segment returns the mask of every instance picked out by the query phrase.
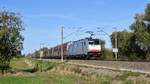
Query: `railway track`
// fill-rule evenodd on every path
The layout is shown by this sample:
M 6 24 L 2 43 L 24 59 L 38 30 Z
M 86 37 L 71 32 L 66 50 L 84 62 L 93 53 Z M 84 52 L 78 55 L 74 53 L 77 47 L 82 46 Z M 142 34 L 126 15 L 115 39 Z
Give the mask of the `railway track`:
M 135 72 L 146 73 L 150 74 L 150 62 L 134 62 L 120 61 L 108 61 L 94 60 L 68 60 L 64 62 L 67 62 L 65 63 L 71 64 L 84 66 L 96 68 L 101 68 L 114 70 L 129 71 Z M 57 59 L 56 60 L 54 59 L 43 59 L 41 60 L 50 61 L 54 61 L 58 62 L 61 60 Z

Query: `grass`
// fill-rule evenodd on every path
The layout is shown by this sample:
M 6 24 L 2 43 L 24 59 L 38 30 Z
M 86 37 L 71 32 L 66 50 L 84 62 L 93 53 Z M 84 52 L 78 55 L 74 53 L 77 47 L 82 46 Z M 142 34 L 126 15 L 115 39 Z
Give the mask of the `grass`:
M 78 75 L 82 73 L 80 69 L 75 67 L 71 68 L 70 71 L 70 72 L 74 72 L 73 73 L 69 73 L 68 74 L 69 70 L 65 72 L 65 68 L 66 70 L 65 64 L 58 63 L 52 62 L 47 62 L 35 60 L 31 60 L 32 64 L 36 66 L 38 66 L 38 68 L 41 68 L 42 66 L 42 72 L 39 71 L 31 73 L 33 67 L 30 66 L 25 62 L 26 58 L 20 58 L 18 59 L 16 58 L 11 61 L 11 65 L 12 69 L 16 71 L 16 74 L 6 74 L 5 76 L 1 76 L 0 79 L 0 84 L 75 84 L 99 84 L 99 80 L 93 80 L 87 77 L 80 75 Z M 104 81 L 103 84 L 109 84 L 104 82 L 107 82 L 105 81 Z M 19 73 L 21 74 L 18 74 Z
M 25 58 L 15 58 L 11 61 L 10 66 L 14 69 L 24 69 L 33 68 L 31 66 L 27 66 L 29 65 L 25 63 Z
M 32 62 L 35 66 L 37 68 L 41 68 L 42 71 L 46 71 L 50 70 L 60 64 L 61 63 L 50 62 L 37 60 L 32 60 Z
M 114 78 L 117 80 L 123 80 L 121 81 L 125 80 L 130 76 L 134 76 L 134 77 L 142 75 L 140 74 L 142 73 L 134 72 L 125 71 L 120 75 L 118 75 Z
M 35 77 L 28 77 L 14 76 L 4 76 L 6 77 L 1 77 L 0 80 L 0 84 L 42 84 L 42 82 L 39 78 Z
M 150 84 L 146 82 L 148 81 L 140 80 L 134 80 L 136 81 L 131 80 L 127 80 L 128 77 L 134 77 L 142 75 L 140 73 L 126 72 L 122 72 L 122 74 L 115 77 L 98 75 L 96 73 L 84 72 L 80 66 L 70 65 L 69 65 L 62 63 L 49 62 L 34 60 L 24 58 L 20 58 L 18 59 L 13 59 L 11 62 L 11 66 L 13 70 L 15 70 L 16 73 L 14 74 L 7 74 L 4 76 L 0 76 L 0 84 L 116 84 L 118 83 L 113 81 L 121 81 L 121 84 Z M 31 63 L 35 66 L 30 66 L 24 61 L 26 60 L 31 60 Z M 36 67 L 37 69 L 37 70 L 33 72 L 32 72 Z

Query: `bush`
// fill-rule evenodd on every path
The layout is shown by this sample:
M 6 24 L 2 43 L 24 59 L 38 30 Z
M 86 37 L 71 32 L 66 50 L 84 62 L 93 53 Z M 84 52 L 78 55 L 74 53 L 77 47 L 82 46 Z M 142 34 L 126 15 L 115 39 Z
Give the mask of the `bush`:
M 105 48 L 102 55 L 102 59 L 107 60 L 114 60 L 113 53 L 111 49 Z

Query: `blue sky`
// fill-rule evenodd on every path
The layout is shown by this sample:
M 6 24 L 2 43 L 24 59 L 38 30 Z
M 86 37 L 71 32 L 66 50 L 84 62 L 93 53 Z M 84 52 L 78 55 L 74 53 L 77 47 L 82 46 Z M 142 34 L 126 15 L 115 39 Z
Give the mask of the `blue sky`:
M 1 9 L 5 8 L 5 9 L 20 13 L 22 15 L 22 19 L 24 23 L 25 29 L 25 31 L 23 31 L 23 36 L 25 37 L 23 54 L 24 53 L 29 53 L 34 51 L 40 48 L 40 43 L 44 43 L 43 47 L 44 46 L 52 47 L 60 43 L 60 27 L 63 26 L 65 27 L 64 32 L 65 36 L 72 32 L 79 30 L 78 32 L 77 32 L 65 39 L 65 41 L 76 40 L 87 37 L 89 35 L 85 33 L 85 32 L 89 30 L 95 32 L 95 37 L 100 37 L 106 41 L 106 47 L 111 48 L 110 40 L 108 36 L 106 34 L 105 36 L 101 35 L 97 32 L 97 27 L 101 27 L 103 30 L 109 34 L 114 31 L 113 27 L 117 27 L 118 29 L 119 30 L 128 29 L 129 25 L 134 21 L 134 15 L 137 13 L 143 13 L 144 10 L 146 6 L 150 1 L 150 0 L 0 0 L 0 7 Z

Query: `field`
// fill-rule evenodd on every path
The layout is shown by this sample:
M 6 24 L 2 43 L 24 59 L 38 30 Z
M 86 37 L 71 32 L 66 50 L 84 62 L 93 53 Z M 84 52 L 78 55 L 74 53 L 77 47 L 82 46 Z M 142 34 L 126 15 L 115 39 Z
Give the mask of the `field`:
M 16 58 L 11 61 L 11 67 L 13 68 L 4 75 L 0 75 L 0 84 L 150 84 L 149 78 L 150 80 L 150 75 L 146 74 L 137 73 L 129 72 L 124 72 L 107 70 L 99 69 L 98 70 L 89 68 L 87 67 L 82 67 L 73 65 L 69 65 L 65 63 L 48 62 L 42 61 L 33 60 L 25 58 Z

